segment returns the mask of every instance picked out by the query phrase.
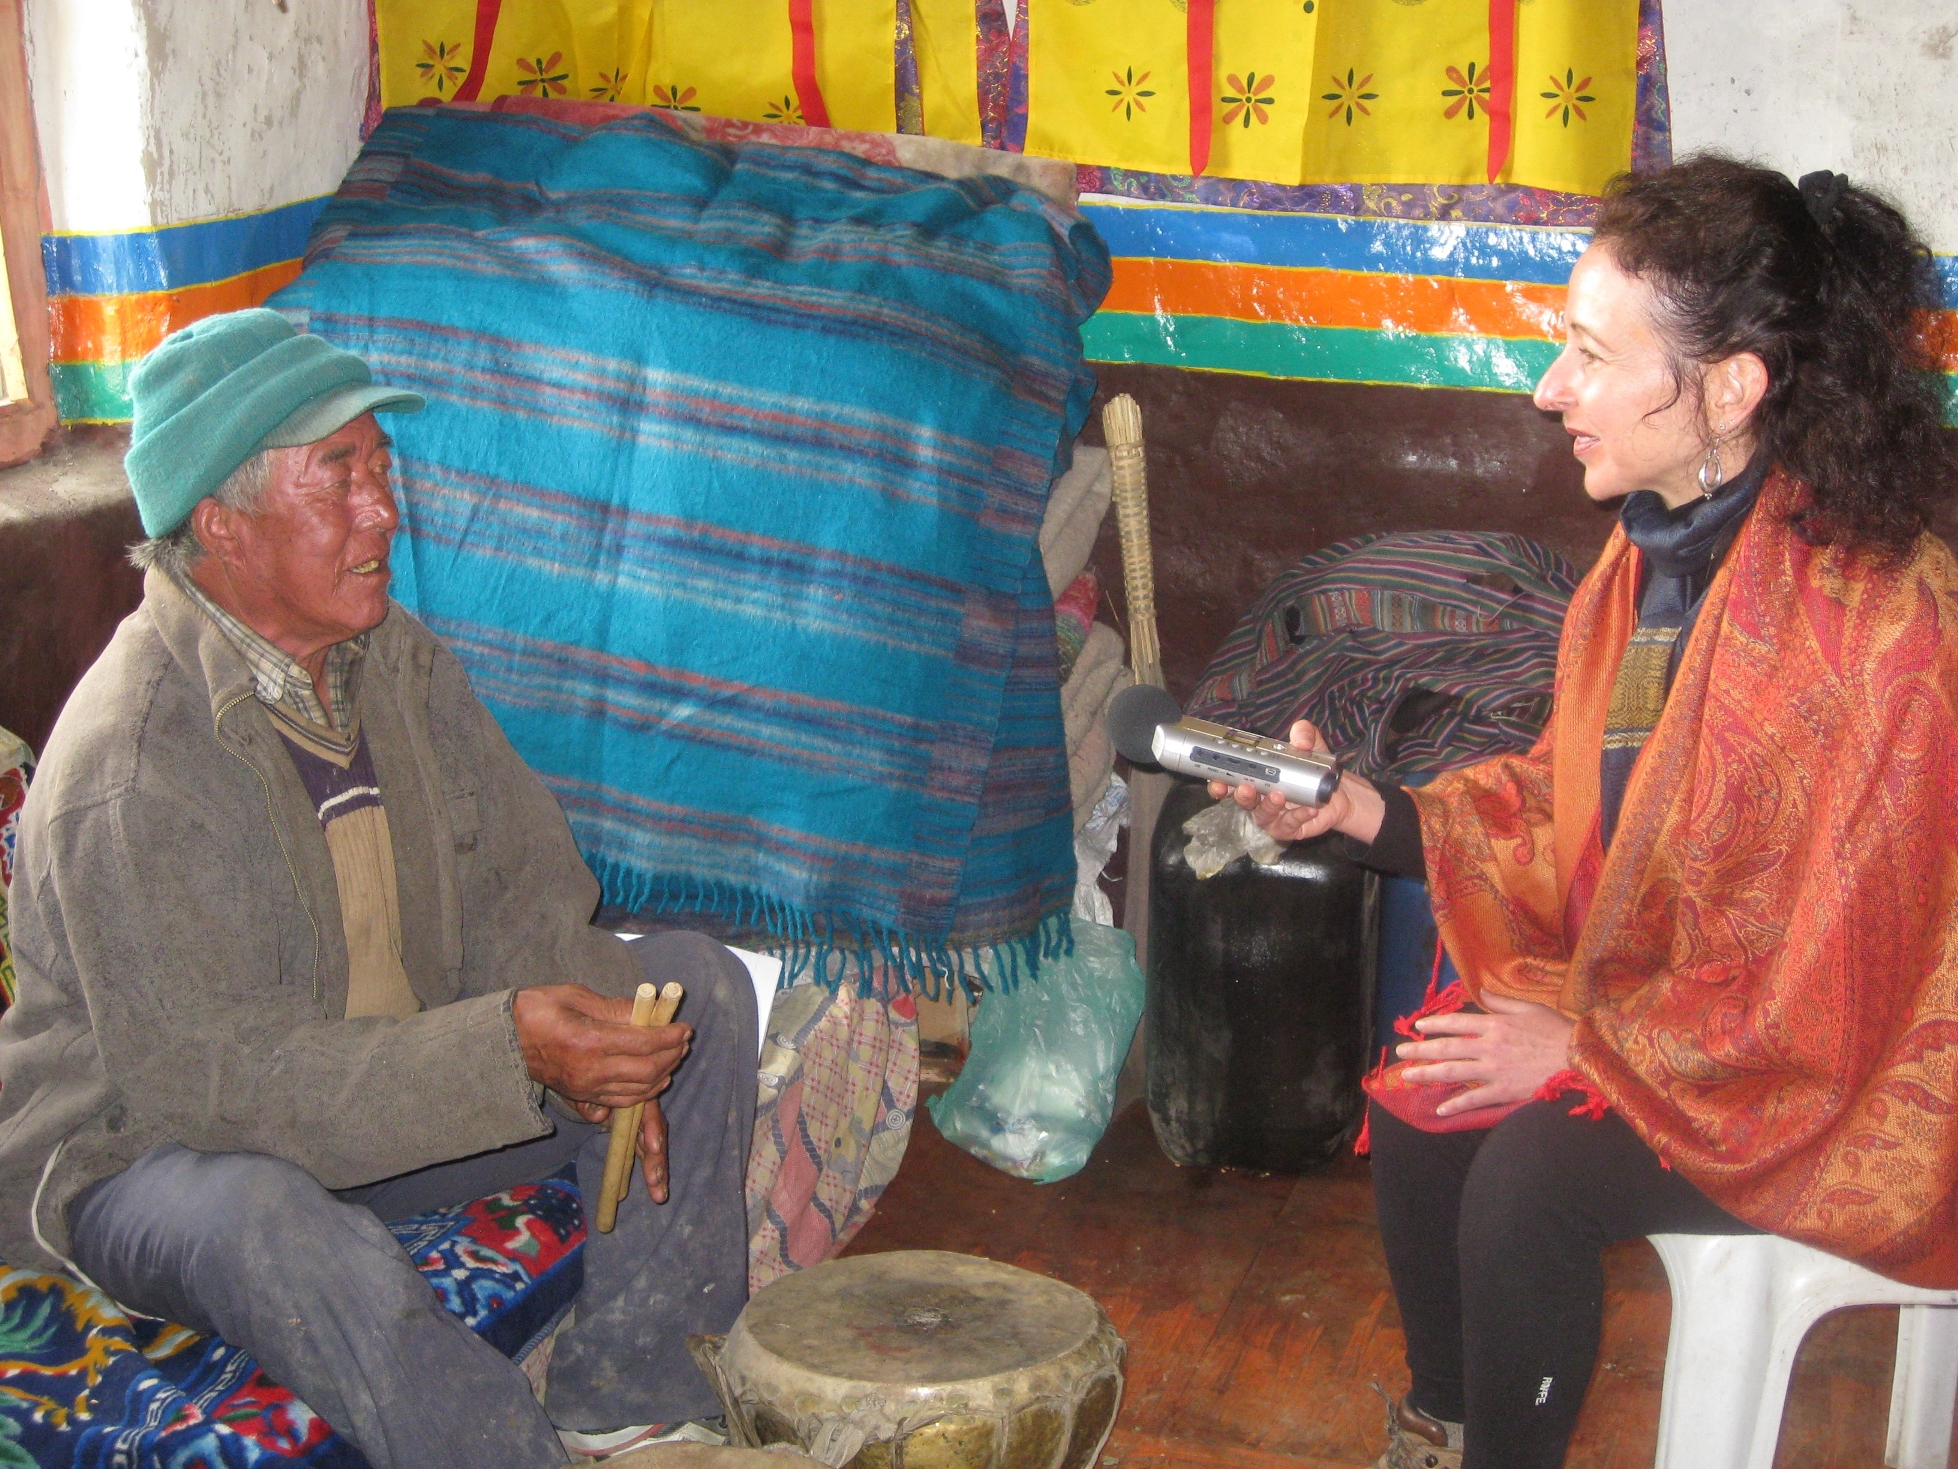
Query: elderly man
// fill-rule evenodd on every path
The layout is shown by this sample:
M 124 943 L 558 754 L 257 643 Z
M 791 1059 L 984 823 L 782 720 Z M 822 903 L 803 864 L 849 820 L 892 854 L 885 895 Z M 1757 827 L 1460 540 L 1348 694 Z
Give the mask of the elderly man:
M 131 1309 L 224 1335 L 384 1469 L 545 1469 L 714 1411 L 713 1396 L 685 1354 L 687 1333 L 726 1331 L 746 1299 L 743 1177 L 754 1103 L 755 1002 L 738 959 L 696 934 L 625 943 L 588 923 L 599 895 L 552 797 L 512 751 L 447 648 L 388 597 L 390 541 L 398 523 L 380 414 L 418 411 L 418 395 L 374 384 L 363 362 L 261 309 L 213 318 L 174 334 L 136 371 L 129 474 L 144 524 L 145 597 L 71 698 L 49 743 L 25 811 L 13 905 L 20 999 L 0 1024 L 0 1250 L 14 1267 L 72 1268 Z M 608 1109 L 651 1099 L 640 1144 L 647 1188 L 625 1199 L 615 1232 L 589 1241 L 574 1322 L 559 1336 L 541 1409 L 522 1373 L 446 1313 L 383 1223 L 547 1176 L 573 1159 L 588 1202 L 602 1179 Z M 643 979 L 681 981 L 688 1024 L 633 1029 L 627 996 Z

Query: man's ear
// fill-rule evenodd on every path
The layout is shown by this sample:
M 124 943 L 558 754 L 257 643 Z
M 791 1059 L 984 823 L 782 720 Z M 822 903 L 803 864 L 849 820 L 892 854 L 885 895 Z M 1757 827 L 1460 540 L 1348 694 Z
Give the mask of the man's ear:
M 240 515 L 214 498 L 206 496 L 194 506 L 189 519 L 193 534 L 207 553 L 226 565 L 236 565 L 242 554 Z

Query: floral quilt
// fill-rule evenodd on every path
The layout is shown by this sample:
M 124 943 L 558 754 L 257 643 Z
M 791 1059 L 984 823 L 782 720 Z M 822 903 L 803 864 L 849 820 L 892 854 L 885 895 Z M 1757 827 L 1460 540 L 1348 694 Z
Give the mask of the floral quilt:
M 0 1276 L 0 1466 L 11 1469 L 248 1469 L 365 1469 L 367 1460 L 289 1392 L 269 1381 L 249 1355 L 217 1339 L 126 1313 L 106 1297 L 65 1277 L 9 1270 Z M 501 1351 L 520 1361 L 568 1309 L 582 1283 L 582 1249 L 586 1235 L 580 1196 L 568 1173 L 390 1226 L 449 1310 Z

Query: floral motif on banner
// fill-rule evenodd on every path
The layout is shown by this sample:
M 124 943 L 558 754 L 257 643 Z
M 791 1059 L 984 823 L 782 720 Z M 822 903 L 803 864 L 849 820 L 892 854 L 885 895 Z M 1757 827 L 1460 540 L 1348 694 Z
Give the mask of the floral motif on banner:
M 1452 85 L 1441 90 L 1441 97 L 1454 100 L 1443 111 L 1444 120 L 1452 120 L 1465 111 L 1468 121 L 1476 120 L 1479 107 L 1486 112 L 1491 85 L 1487 71 L 1478 72 L 1477 63 L 1470 61 L 1465 72 L 1452 65 L 1445 68 L 1445 77 Z
M 462 60 L 463 48 L 460 44 L 437 40 L 423 42 L 424 57 L 416 62 L 416 70 L 426 85 L 432 86 L 437 96 L 442 96 L 467 75 L 467 64 Z
M 1374 80 L 1371 72 L 1355 81 L 1356 68 L 1349 67 L 1343 82 L 1335 73 L 1331 79 L 1335 90 L 1320 95 L 1322 100 L 1336 103 L 1326 117 L 1335 119 L 1344 111 L 1346 125 L 1352 126 L 1356 111 L 1360 114 L 1371 116 L 1371 109 L 1365 104 L 1379 99 L 1381 93 L 1364 90 Z
M 1126 120 L 1132 120 L 1136 112 L 1147 112 L 1146 100 L 1156 96 L 1154 89 L 1145 89 L 1142 84 L 1149 80 L 1151 73 L 1145 70 L 1138 77 L 1132 65 L 1122 72 L 1110 73 L 1117 85 L 1105 89 L 1105 95 L 1116 99 L 1110 110 L 1122 112 Z
M 515 63 L 522 78 L 519 83 L 520 93 L 532 96 L 561 96 L 566 94 L 570 74 L 568 70 L 560 70 L 563 60 L 563 53 L 555 50 L 548 59 L 520 58 Z
M 1561 108 L 1563 114 L 1562 125 L 1568 128 L 1573 112 L 1580 121 L 1589 121 L 1582 104 L 1597 102 L 1597 97 L 1586 92 L 1593 79 L 1588 76 L 1576 82 L 1574 69 L 1567 69 L 1564 79 L 1560 83 L 1554 75 L 1548 78 L 1553 89 L 1540 92 L 1541 98 L 1551 100 L 1552 104 L 1543 116 L 1547 118 L 1555 116 Z
M 1227 107 L 1220 121 L 1227 127 L 1239 122 L 1247 129 L 1256 121 L 1260 126 L 1270 121 L 1268 109 L 1276 101 L 1271 91 L 1275 83 L 1275 75 L 1268 74 L 1261 78 L 1252 70 L 1245 80 L 1234 74 L 1228 75 L 1225 81 L 1231 90 L 1218 99 Z

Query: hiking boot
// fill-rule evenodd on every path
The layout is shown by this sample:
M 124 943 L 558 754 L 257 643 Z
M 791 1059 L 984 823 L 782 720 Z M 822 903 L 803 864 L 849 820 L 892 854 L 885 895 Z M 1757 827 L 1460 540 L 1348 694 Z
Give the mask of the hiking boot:
M 1387 1404 L 1388 1449 L 1376 1462 L 1375 1469 L 1462 1469 L 1461 1427 L 1428 1417 L 1409 1406 L 1404 1398 L 1398 1402 L 1375 1383 L 1375 1389 Z

